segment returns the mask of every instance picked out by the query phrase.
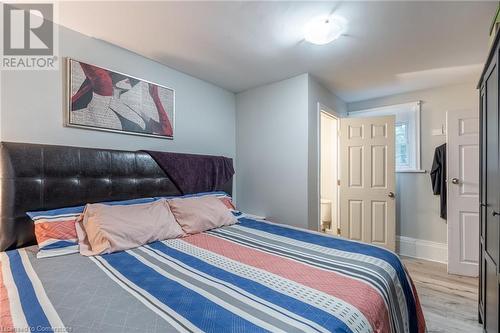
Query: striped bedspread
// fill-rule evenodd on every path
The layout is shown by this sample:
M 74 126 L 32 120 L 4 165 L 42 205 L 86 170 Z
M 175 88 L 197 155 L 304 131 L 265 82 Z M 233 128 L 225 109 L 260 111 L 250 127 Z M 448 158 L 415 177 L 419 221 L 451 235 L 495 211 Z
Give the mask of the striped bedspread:
M 65 332 L 336 332 L 425 332 L 425 322 L 414 286 L 399 258 L 391 252 L 381 248 L 271 223 L 242 217 L 238 224 L 183 238 L 154 243 L 129 251 L 89 258 L 75 254 L 52 258 L 38 259 L 29 250 L 23 249 L 0 253 L 0 332 L 21 331 Z

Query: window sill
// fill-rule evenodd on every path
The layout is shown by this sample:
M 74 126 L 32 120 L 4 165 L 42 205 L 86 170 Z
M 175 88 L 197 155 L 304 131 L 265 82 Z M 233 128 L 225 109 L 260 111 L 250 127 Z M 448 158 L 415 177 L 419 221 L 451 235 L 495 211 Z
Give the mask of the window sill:
M 416 169 L 406 169 L 404 170 L 396 170 L 396 173 L 424 173 L 428 172 L 426 170 Z

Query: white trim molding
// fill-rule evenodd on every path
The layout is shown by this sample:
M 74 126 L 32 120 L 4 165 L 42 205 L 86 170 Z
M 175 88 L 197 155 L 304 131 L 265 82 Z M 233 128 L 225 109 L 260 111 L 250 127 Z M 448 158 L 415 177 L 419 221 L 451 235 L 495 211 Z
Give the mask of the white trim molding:
M 399 255 L 404 256 L 428 260 L 443 263 L 447 263 L 448 254 L 448 247 L 446 243 L 441 243 L 425 240 L 401 236 L 396 236 L 396 245 L 397 251 Z

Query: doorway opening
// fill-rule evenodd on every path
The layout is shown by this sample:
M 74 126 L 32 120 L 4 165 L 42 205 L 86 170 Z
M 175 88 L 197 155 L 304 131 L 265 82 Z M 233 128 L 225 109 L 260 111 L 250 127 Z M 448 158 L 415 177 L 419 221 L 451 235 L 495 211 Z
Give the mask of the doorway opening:
M 338 222 L 339 192 L 338 191 L 339 167 L 338 155 L 339 151 L 339 122 L 337 118 L 323 108 L 320 111 L 320 220 L 319 222 L 321 231 L 332 234 L 338 234 L 339 227 Z
M 331 110 L 318 103 L 319 178 L 318 183 L 318 209 L 317 230 L 354 240 L 378 245 L 394 251 L 396 246 L 396 227 L 395 223 L 396 209 L 395 180 L 395 115 L 373 117 L 358 117 L 336 118 Z

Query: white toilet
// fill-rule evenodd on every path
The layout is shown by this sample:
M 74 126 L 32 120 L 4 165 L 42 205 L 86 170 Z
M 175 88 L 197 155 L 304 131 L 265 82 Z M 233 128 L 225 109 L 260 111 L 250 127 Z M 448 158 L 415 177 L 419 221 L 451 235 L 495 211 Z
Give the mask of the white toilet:
M 332 217 L 332 204 L 331 200 L 325 199 L 321 199 L 321 207 L 320 211 L 321 217 L 321 227 L 322 231 L 328 231 L 331 229 Z

